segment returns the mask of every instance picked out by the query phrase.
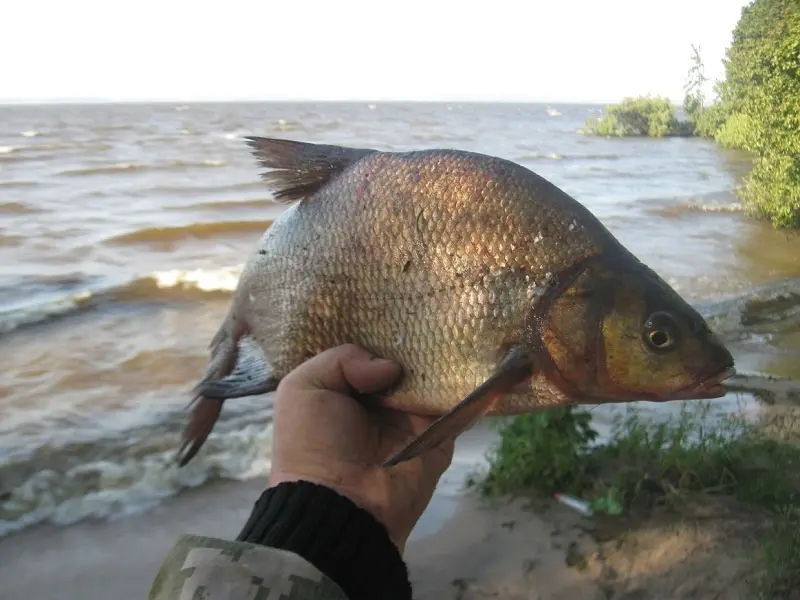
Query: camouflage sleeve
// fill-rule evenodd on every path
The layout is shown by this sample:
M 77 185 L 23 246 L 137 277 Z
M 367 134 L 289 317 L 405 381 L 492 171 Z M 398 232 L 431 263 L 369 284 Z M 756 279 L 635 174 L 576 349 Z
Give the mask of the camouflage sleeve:
M 156 576 L 147 600 L 348 600 L 340 588 L 311 564 L 296 554 L 280 549 L 243 542 L 189 535 L 181 536 L 168 554 Z

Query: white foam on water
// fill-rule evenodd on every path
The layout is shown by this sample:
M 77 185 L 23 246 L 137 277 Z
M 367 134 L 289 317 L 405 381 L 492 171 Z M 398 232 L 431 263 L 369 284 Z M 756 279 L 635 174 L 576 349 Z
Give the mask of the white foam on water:
M 179 289 L 192 289 L 202 292 L 234 292 L 244 265 L 209 269 L 179 269 L 158 271 L 118 284 L 111 284 L 96 286 L 88 286 L 81 290 L 53 298 L 20 306 L 14 305 L 0 310 L 0 334 L 7 333 L 26 325 L 31 325 L 53 318 L 67 315 L 102 302 L 125 298 L 125 291 L 139 285 L 153 282 L 157 288 L 162 290 Z
M 234 291 L 242 272 L 243 264 L 233 267 L 226 267 L 215 269 L 174 270 L 164 271 L 158 271 L 148 276 L 156 281 L 158 288 L 173 288 L 181 286 L 191 286 L 203 291 Z
M 147 511 L 184 489 L 197 487 L 213 479 L 245 480 L 268 475 L 271 465 L 268 454 L 272 433 L 271 424 L 254 423 L 211 434 L 198 455 L 185 467 L 179 468 L 175 461 L 175 448 L 149 452 L 145 449 L 133 447 L 126 455 L 112 459 L 93 460 L 60 472 L 50 469 L 40 470 L 12 489 L 5 491 L 6 496 L 0 503 L 0 538 L 33 525 L 47 523 L 64 526 L 90 518 L 114 520 Z

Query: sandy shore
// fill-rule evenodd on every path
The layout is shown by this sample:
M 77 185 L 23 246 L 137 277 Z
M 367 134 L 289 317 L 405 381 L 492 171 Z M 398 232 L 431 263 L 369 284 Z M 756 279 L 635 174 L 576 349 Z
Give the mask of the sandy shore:
M 188 492 L 143 515 L 112 522 L 97 522 L 62 528 L 42 526 L 13 535 L 0 542 L 0 576 L 3 600 L 107 600 L 111 589 L 115 600 L 135 600 L 146 598 L 152 579 L 163 557 L 179 534 L 187 532 L 230 538 L 237 534 L 262 486 L 261 482 L 219 484 Z M 414 534 L 406 552 L 417 598 L 448 598 L 476 578 L 481 584 L 473 592 L 536 589 L 538 595 L 504 596 L 510 598 L 594 598 L 595 585 L 565 564 L 566 551 L 576 531 L 554 532 L 555 522 L 524 511 L 519 502 L 488 510 L 469 497 L 450 497 L 438 494 Z
M 524 500 L 504 501 L 487 506 L 471 495 L 438 494 L 410 540 L 406 554 L 417 600 L 502 598 L 506 600 L 598 600 L 611 597 L 632 600 L 671 598 L 701 599 L 711 597 L 739 600 L 740 578 L 748 573 L 743 551 L 729 555 L 730 537 L 711 522 L 709 527 L 688 523 L 651 524 L 630 534 L 623 546 L 616 541 L 601 544 L 593 525 L 562 505 L 538 506 L 534 513 Z M 228 538 L 236 536 L 263 484 L 255 481 L 244 483 L 222 483 L 187 492 L 145 514 L 113 522 L 92 522 L 70 527 L 41 526 L 12 535 L 0 542 L 0 578 L 3 600 L 126 600 L 146 599 L 154 575 L 175 538 L 185 532 Z

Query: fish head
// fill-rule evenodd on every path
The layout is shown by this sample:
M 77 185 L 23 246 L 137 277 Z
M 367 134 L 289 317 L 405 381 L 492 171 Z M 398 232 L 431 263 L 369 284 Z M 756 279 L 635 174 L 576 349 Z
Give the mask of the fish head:
M 722 382 L 735 374 L 733 357 L 722 341 L 712 332 L 705 319 L 670 286 L 648 267 L 629 255 L 612 259 L 601 259 L 589 263 L 559 288 L 554 288 L 554 296 L 542 309 L 538 332 L 541 345 L 552 368 L 550 378 L 579 403 L 596 403 L 643 400 L 658 401 L 719 398 L 726 394 Z

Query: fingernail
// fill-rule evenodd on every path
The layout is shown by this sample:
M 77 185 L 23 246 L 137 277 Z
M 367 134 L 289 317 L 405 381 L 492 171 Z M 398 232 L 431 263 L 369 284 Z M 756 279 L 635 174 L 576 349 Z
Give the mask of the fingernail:
M 382 363 L 389 365 L 396 365 L 395 361 L 377 356 L 373 355 L 372 355 L 370 360 L 375 362 Z

